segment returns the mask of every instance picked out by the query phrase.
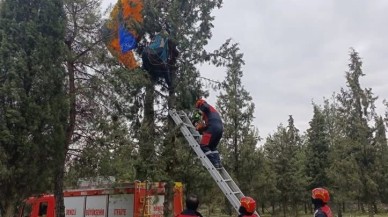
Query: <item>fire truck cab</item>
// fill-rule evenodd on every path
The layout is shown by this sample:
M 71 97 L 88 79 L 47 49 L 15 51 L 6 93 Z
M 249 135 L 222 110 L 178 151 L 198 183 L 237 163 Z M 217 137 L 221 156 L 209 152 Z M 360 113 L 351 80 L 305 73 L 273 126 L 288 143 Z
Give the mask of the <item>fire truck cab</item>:
M 106 188 L 78 189 L 68 190 L 64 191 L 65 216 L 68 217 L 163 217 L 164 212 L 165 190 L 165 183 L 160 182 L 154 183 L 148 183 L 137 182 L 129 184 L 125 184 L 125 186 Z M 20 209 L 18 217 L 55 217 L 55 199 L 53 194 L 46 194 L 35 197 L 31 197 L 25 200 L 24 204 Z M 178 215 L 183 209 L 183 188 L 181 183 L 175 183 L 173 201 L 173 208 L 174 216 Z

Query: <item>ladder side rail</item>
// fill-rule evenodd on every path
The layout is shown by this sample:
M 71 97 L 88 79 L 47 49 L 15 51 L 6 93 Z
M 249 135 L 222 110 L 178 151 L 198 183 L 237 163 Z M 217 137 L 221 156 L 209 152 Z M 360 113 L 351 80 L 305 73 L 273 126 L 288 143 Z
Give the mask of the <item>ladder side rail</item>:
M 240 203 L 239 199 L 235 193 L 233 192 L 238 192 L 234 190 L 230 187 L 228 183 L 226 183 L 221 175 L 213 165 L 208 158 L 203 152 L 198 144 L 191 134 L 187 134 L 187 129 L 182 129 L 183 128 L 182 126 L 181 131 L 184 135 L 188 136 L 185 138 L 189 141 L 190 145 L 194 150 L 198 156 L 202 163 L 207 169 L 210 174 L 219 187 L 232 205 L 236 210 L 238 212 L 239 207 Z M 195 141 L 196 145 L 192 145 Z M 240 194 L 242 192 L 240 191 L 239 191 Z
M 201 135 L 200 134 L 193 125 L 191 121 L 188 117 L 186 113 L 184 111 L 180 111 L 180 115 L 177 111 L 179 117 L 182 117 L 183 118 L 182 121 L 189 126 L 188 128 L 191 133 L 198 143 L 200 142 Z
M 180 126 L 180 129 L 182 133 L 186 139 L 189 143 L 189 144 L 196 153 L 199 158 L 203 164 L 207 169 L 219 187 L 223 192 L 235 209 L 238 211 L 239 199 L 234 193 L 235 191 L 232 190 L 228 184 L 223 179 L 220 173 L 218 172 L 210 161 L 201 149 L 198 143 L 193 136 L 188 128 L 184 125 L 182 125 L 183 122 L 180 117 L 176 112 L 171 111 L 170 114 L 173 119 L 178 126 Z
M 184 111 L 181 116 L 175 111 L 169 111 L 169 112 L 175 123 L 179 126 L 182 133 L 203 164 L 207 169 L 217 184 L 229 201 L 230 203 L 235 209 L 237 213 L 240 205 L 240 198 L 244 196 L 243 194 L 236 184 L 224 168 L 221 169 L 221 173 L 216 169 L 201 149 L 198 143 L 193 134 L 199 134 L 195 129 L 193 133 L 194 127 L 190 128 L 183 124 L 186 123 L 180 117 L 183 116 L 187 124 L 191 124 L 191 122 Z M 225 182 L 223 175 L 228 179 L 232 181 L 229 183 Z M 256 211 L 257 216 L 259 216 Z

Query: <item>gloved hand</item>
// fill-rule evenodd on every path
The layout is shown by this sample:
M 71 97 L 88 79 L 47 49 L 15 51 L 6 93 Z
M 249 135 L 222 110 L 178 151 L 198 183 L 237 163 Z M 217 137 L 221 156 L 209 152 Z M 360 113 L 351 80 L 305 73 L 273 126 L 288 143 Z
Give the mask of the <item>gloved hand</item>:
M 201 116 L 202 116 L 200 112 L 198 110 L 194 112 L 192 118 L 192 124 L 195 126 L 197 123 L 198 122 L 201 120 Z
M 198 121 L 200 122 L 197 122 L 195 126 L 197 131 L 201 134 L 203 133 L 204 130 L 205 132 L 206 126 L 203 121 Z

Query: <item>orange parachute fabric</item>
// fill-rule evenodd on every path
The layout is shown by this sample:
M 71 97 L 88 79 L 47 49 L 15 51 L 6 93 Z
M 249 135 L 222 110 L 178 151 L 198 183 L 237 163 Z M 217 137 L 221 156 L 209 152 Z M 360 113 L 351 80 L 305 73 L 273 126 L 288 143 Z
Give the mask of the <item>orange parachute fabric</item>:
M 114 56 L 128 68 L 133 69 L 139 67 L 139 65 L 132 50 L 132 49 L 136 48 L 137 44 L 141 37 L 138 30 L 141 26 L 143 22 L 143 17 L 142 13 L 143 9 L 143 0 L 118 0 L 111 13 L 110 18 L 106 24 L 104 30 L 106 35 L 105 38 L 106 38 L 105 42 L 108 49 L 111 53 Z

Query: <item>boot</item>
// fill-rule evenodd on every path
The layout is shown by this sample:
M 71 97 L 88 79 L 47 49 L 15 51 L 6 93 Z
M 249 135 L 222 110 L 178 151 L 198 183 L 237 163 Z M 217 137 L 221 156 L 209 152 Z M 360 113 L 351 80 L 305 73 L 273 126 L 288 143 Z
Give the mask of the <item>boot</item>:
M 217 164 L 217 160 L 216 157 L 214 153 L 211 153 L 207 155 L 207 156 L 210 161 L 214 166 L 214 167 L 218 168 L 216 167 L 220 165 Z
M 215 160 L 213 164 L 215 168 L 219 169 L 223 167 L 222 166 L 219 153 L 220 152 L 216 151 L 211 154 L 213 155 Z

